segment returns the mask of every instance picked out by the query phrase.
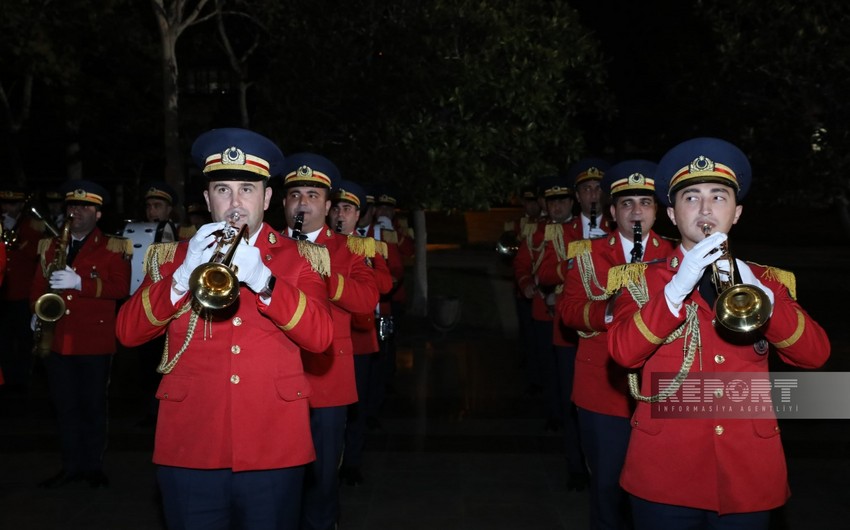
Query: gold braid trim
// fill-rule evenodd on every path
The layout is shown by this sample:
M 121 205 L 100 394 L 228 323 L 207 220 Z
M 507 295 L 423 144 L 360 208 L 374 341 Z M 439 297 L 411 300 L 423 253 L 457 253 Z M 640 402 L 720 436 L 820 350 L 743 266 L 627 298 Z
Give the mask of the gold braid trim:
M 151 286 L 149 285 L 142 290 L 142 303 L 145 314 L 151 324 L 155 326 L 161 327 L 167 324 L 172 319 L 160 320 L 154 316 L 150 300 L 150 295 L 149 291 Z
M 775 343 L 774 346 L 780 349 L 788 348 L 797 342 L 805 331 L 805 317 L 799 309 L 795 309 L 797 316 L 797 327 L 793 334 L 788 339 Z
M 537 229 L 537 223 L 533 222 L 527 222 L 523 225 L 521 235 L 524 237 L 529 237 L 529 238 L 533 236 Z
M 150 275 L 155 282 L 162 278 L 159 274 L 159 264 L 173 262 L 178 244 L 176 241 L 169 243 L 156 243 L 149 246 L 146 251 L 143 261 L 143 273 Z M 154 259 L 156 263 L 155 269 L 157 275 L 154 276 Z
M 299 291 L 299 298 L 297 307 L 295 312 L 293 316 L 289 322 L 285 325 L 279 327 L 284 331 L 289 331 L 293 329 L 300 321 L 306 308 L 307 300 L 306 296 L 303 292 Z
M 630 393 L 634 399 L 644 402 L 659 402 L 674 394 L 681 386 L 688 374 L 698 351 L 701 359 L 701 340 L 697 313 L 698 307 L 694 301 L 686 306 L 686 318 L 684 323 L 663 342 L 668 344 L 681 337 L 683 338 L 683 361 L 679 371 L 670 384 L 656 395 L 646 396 L 640 394 L 640 387 L 637 372 L 628 373 L 628 381 Z
M 96 284 L 95 298 L 100 298 L 102 294 L 103 283 L 100 277 L 96 277 L 98 278 L 95 278 Z
M 328 249 L 324 246 L 315 244 L 305 240 L 298 240 L 297 245 L 299 255 L 306 259 L 310 264 L 313 270 L 317 272 L 322 276 L 327 277 L 330 275 L 330 259 Z
M 634 323 L 637 328 L 648 342 L 655 345 L 659 345 L 663 343 L 664 339 L 658 336 L 651 332 L 646 324 L 643 320 L 640 311 L 636 311 L 633 316 Z
M 53 238 L 43 238 L 39 240 L 37 248 L 37 252 L 40 257 L 40 261 L 42 269 L 42 276 L 47 277 L 48 268 L 49 266 L 46 259 L 46 252 Z
M 116 236 L 108 236 L 108 239 L 106 247 L 109 251 L 116 253 L 122 253 L 128 257 L 133 255 L 133 243 L 130 239 Z
M 365 257 L 374 258 L 376 251 L 376 243 L 374 239 L 370 237 L 362 237 L 354 235 L 349 235 L 347 238 L 347 248 L 354 254 Z
M 341 298 L 344 288 L 344 278 L 341 274 L 337 273 L 339 279 L 337 288 L 335 294 L 329 300 L 334 302 L 337 301 Z
M 774 267 L 766 267 L 761 277 L 768 280 L 774 280 L 779 282 L 785 286 L 788 290 L 790 295 L 793 300 L 797 300 L 796 291 L 796 279 L 794 273 Z
M 563 225 L 559 223 L 553 223 L 545 225 L 544 241 L 550 241 L 560 261 L 563 261 L 567 259 L 567 250 L 564 243 L 563 233 Z

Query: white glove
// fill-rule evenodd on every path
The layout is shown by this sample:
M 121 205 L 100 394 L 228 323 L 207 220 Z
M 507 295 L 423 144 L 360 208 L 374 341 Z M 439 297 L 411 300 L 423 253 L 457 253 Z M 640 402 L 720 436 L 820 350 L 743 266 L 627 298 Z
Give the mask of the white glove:
M 224 229 L 227 223 L 222 221 L 206 224 L 200 227 L 194 236 L 190 239 L 186 256 L 183 262 L 174 273 L 173 277 L 175 288 L 183 292 L 188 290 L 189 277 L 194 269 L 206 260 L 207 262 L 212 255 L 213 249 L 211 246 L 215 240 L 213 233 L 218 230 Z
M 775 299 L 773 291 L 762 283 L 753 273 L 749 266 L 743 261 L 736 259 L 736 265 L 741 278 L 742 283 L 755 286 L 763 290 L 769 299 L 772 307 L 774 305 Z
M 705 267 L 711 264 L 721 256 L 720 245 L 727 240 L 727 234 L 720 232 L 715 232 L 698 243 L 686 253 L 676 273 L 664 289 L 665 296 L 670 303 L 677 307 L 681 305 L 686 297 L 691 293 L 702 277 Z
M 3 226 L 6 231 L 12 230 L 15 226 L 17 221 L 14 217 L 8 216 L 10 215 L 3 213 Z
M 242 240 L 233 257 L 232 265 L 237 266 L 237 277 L 240 282 L 244 283 L 253 291 L 257 293 L 263 290 L 272 274 L 269 268 L 264 265 L 261 256 L 260 249 L 247 243 L 245 240 Z
M 381 216 L 376 219 L 376 223 L 381 226 L 385 230 L 394 230 L 393 224 L 391 219 L 387 216 Z
M 70 289 L 81 290 L 81 277 L 72 269 L 67 264 L 64 270 L 54 271 L 49 278 L 49 284 L 52 289 Z

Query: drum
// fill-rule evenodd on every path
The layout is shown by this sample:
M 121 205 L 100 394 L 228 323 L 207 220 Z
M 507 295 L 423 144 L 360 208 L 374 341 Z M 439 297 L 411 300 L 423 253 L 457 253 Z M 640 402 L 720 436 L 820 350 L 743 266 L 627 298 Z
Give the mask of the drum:
M 133 244 L 133 253 L 131 265 L 132 272 L 130 290 L 131 295 L 138 289 L 144 278 L 144 257 L 149 246 L 154 243 L 169 242 L 176 241 L 176 229 L 173 223 L 169 221 L 155 222 L 144 222 L 128 221 L 119 235 L 131 240 Z

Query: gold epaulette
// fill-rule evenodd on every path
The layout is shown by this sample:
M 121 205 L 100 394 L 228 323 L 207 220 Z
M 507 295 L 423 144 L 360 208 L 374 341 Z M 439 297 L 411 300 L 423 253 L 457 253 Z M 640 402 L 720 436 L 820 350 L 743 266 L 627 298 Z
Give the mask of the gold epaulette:
M 155 257 L 158 265 L 174 261 L 176 250 L 178 246 L 178 242 L 170 242 L 168 243 L 159 243 L 151 244 L 147 249 L 143 261 L 143 270 L 145 275 L 150 275 L 152 261 Z
M 796 289 L 796 279 L 793 272 L 788 271 L 774 267 L 767 267 L 761 266 L 765 268 L 765 269 L 761 276 L 764 279 L 777 281 L 786 287 L 792 299 L 797 300 Z
M 45 253 L 50 244 L 53 239 L 52 237 L 46 237 L 39 240 L 37 248 L 37 253 L 43 257 Z
M 581 240 L 576 240 L 569 243 L 567 255 L 567 259 L 572 259 L 580 255 L 584 254 L 588 254 L 592 252 L 591 245 L 591 240 L 587 239 L 583 239 Z
M 188 240 L 197 233 L 197 229 L 193 224 L 188 226 L 181 226 L 178 230 L 178 238 L 181 240 Z
M 386 242 L 380 241 L 375 240 L 376 252 L 382 256 L 385 260 L 388 259 L 388 248 Z
M 372 258 L 375 256 L 376 250 L 376 243 L 374 239 L 370 237 L 362 237 L 355 235 L 349 235 L 347 238 L 347 248 L 354 254 L 365 257 Z
M 328 250 L 325 246 L 316 244 L 306 240 L 298 240 L 297 245 L 299 255 L 305 258 L 310 264 L 314 271 L 318 272 L 322 276 L 328 277 L 330 274 L 330 259 Z
M 538 226 L 536 222 L 529 221 L 523 226 L 522 231 L 522 237 L 528 237 L 532 235 L 536 232 Z
M 563 225 L 559 223 L 551 223 L 545 225 L 544 240 L 549 241 L 553 241 L 558 240 L 563 238 Z
M 106 247 L 109 251 L 117 253 L 122 253 L 127 256 L 132 256 L 133 252 L 133 243 L 130 239 L 118 236 L 107 235 L 107 243 Z
M 381 230 L 381 239 L 387 243 L 398 244 L 398 234 L 393 230 Z
M 609 269 L 606 290 L 609 294 L 615 292 L 631 283 L 634 284 L 638 283 L 643 276 L 647 267 L 646 263 L 633 263 L 615 266 Z

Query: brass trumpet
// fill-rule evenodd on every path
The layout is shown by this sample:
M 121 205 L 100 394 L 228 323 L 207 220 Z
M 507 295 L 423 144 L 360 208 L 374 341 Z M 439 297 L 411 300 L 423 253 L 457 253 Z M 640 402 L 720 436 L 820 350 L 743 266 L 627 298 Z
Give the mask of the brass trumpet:
M 248 225 L 244 224 L 237 234 L 234 226 L 230 226 L 221 232 L 216 242 L 216 246 L 210 261 L 195 268 L 192 272 L 189 279 L 189 288 L 196 303 L 206 310 L 217 310 L 226 308 L 233 304 L 239 296 L 240 289 L 237 274 L 237 267 L 231 266 L 234 255 L 238 246 L 242 239 L 247 239 Z M 231 245 L 226 254 L 221 251 L 226 244 Z M 238 220 L 238 214 L 234 214 L 233 222 Z
M 750 333 L 758 330 L 766 323 L 771 313 L 772 308 L 769 298 L 763 290 L 755 285 L 736 283 L 736 271 L 735 260 L 730 253 L 728 239 L 719 247 L 722 254 L 712 265 L 713 282 L 718 293 L 714 306 L 715 316 L 715 323 L 730 331 L 737 333 Z M 728 262 L 728 271 L 721 270 L 718 264 L 724 260 Z M 707 235 L 711 232 L 711 226 L 707 224 L 703 226 L 703 233 Z M 727 274 L 727 280 L 722 278 L 722 274 Z

